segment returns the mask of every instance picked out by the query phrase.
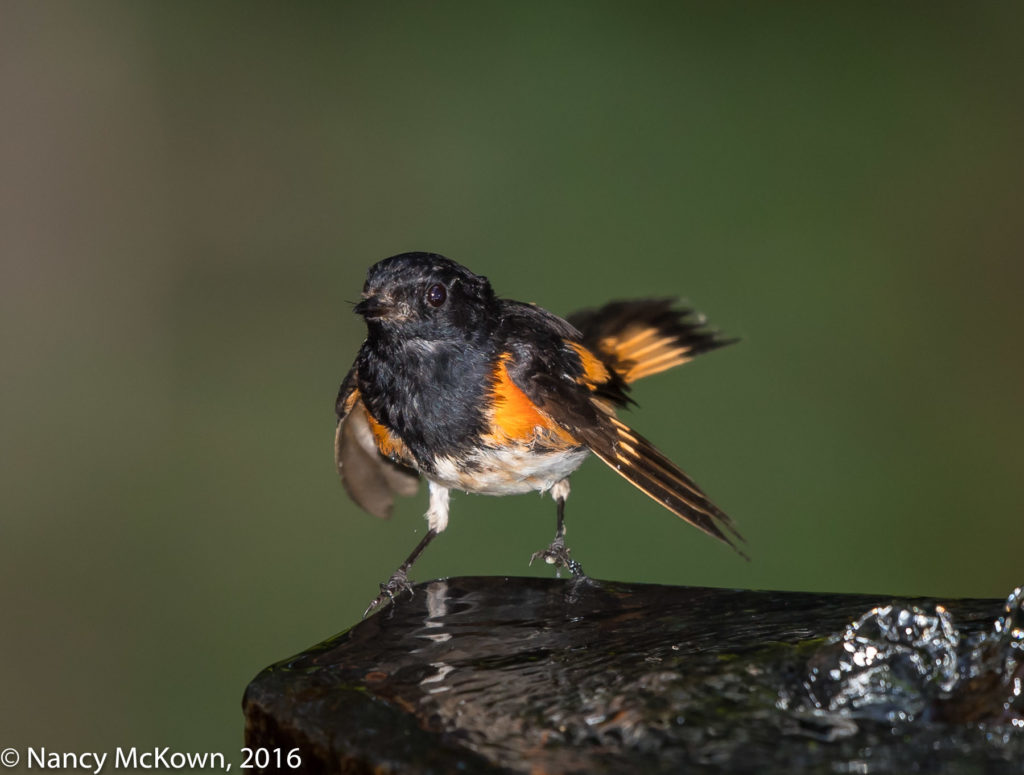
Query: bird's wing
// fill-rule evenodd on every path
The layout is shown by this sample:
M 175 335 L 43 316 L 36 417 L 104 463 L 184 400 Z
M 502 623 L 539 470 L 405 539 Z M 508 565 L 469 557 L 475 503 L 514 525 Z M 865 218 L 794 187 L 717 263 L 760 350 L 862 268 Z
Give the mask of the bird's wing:
M 614 403 L 620 403 L 608 395 L 622 394 L 616 383 L 622 379 L 595 354 L 578 341 L 565 338 L 553 348 L 538 348 L 526 342 L 510 347 L 506 368 L 512 380 L 539 410 L 564 429 L 579 443 L 587 447 L 613 470 L 667 509 L 704 532 L 728 544 L 745 557 L 732 539 L 743 540 L 730 518 L 714 504 L 690 477 L 643 437 L 617 418 Z
M 356 371 L 353 367 L 341 385 L 336 404 L 337 424 L 335 438 L 335 461 L 344 486 L 350 497 L 361 507 L 372 515 L 383 518 L 390 518 L 395 495 L 412 496 L 418 490 L 418 474 L 412 469 L 391 460 L 381 452 L 382 446 L 392 453 L 400 442 L 390 437 L 370 415 L 362 401 L 357 385 Z
M 669 298 L 612 301 L 600 308 L 586 309 L 570 315 L 568 319 L 582 334 L 582 344 L 603 359 L 627 384 L 690 361 L 698 355 L 738 341 L 722 337 L 715 331 L 707 327 L 705 318 L 691 309 L 677 306 L 676 300 Z

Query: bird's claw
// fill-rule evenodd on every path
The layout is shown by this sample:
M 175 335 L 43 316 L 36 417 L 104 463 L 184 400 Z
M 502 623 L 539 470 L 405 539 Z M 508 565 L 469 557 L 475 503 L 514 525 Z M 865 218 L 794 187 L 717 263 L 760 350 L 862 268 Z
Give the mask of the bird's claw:
M 396 597 L 404 591 L 408 591 L 411 598 L 413 594 L 413 587 L 409 580 L 405 571 L 400 569 L 391 576 L 387 582 L 380 584 L 381 593 L 371 601 L 364 612 L 363 619 L 372 611 L 388 601 L 395 605 Z
M 531 556 L 530 565 L 537 559 L 542 559 L 547 563 L 556 566 L 556 575 L 560 576 L 560 568 L 567 568 L 574 578 L 580 578 L 585 576 L 581 564 L 571 558 L 569 548 L 565 545 L 564 538 L 556 537 L 546 549 L 536 552 Z

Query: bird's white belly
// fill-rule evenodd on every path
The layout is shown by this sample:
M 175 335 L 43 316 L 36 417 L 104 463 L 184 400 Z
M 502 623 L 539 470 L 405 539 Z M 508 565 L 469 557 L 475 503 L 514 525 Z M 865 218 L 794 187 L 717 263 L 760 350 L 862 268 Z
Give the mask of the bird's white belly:
M 545 492 L 577 470 L 589 453 L 586 448 L 564 451 L 538 452 L 526 446 L 511 446 L 499 449 L 488 448 L 475 453 L 468 460 L 458 463 L 450 458 L 441 458 L 435 461 L 435 472 L 428 477 L 447 487 L 462 490 L 470 493 L 494 495 L 518 494 L 533 491 Z

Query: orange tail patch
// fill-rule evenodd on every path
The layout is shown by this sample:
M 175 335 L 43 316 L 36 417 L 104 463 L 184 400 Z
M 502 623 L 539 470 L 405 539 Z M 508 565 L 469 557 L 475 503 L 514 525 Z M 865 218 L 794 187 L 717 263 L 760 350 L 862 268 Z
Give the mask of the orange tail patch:
M 636 327 L 626 330 L 621 335 L 605 336 L 599 342 L 600 349 L 612 356 L 617 366 L 621 365 L 620 376 L 628 383 L 660 372 L 685 363 L 693 359 L 692 347 L 681 343 L 676 337 L 668 335 L 653 327 Z
M 704 317 L 689 309 L 676 307 L 673 299 L 640 299 L 612 302 L 598 309 L 585 310 L 570 316 L 569 321 L 582 332 L 584 345 L 589 348 L 625 382 L 630 383 L 688 362 L 700 354 L 737 341 L 723 338 L 707 327 Z

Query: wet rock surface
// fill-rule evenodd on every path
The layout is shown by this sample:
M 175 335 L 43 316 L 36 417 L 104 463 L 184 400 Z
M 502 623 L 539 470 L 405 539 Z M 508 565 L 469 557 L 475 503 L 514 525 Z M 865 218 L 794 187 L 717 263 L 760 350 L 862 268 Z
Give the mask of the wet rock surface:
M 299 655 L 266 668 L 248 687 L 244 702 L 247 745 L 301 750 L 304 772 L 557 772 L 564 773 L 689 772 L 1024 772 L 1024 596 L 1018 591 L 1007 600 L 894 599 L 880 596 L 787 593 L 523 578 L 460 578 L 417 585 L 416 594 Z

